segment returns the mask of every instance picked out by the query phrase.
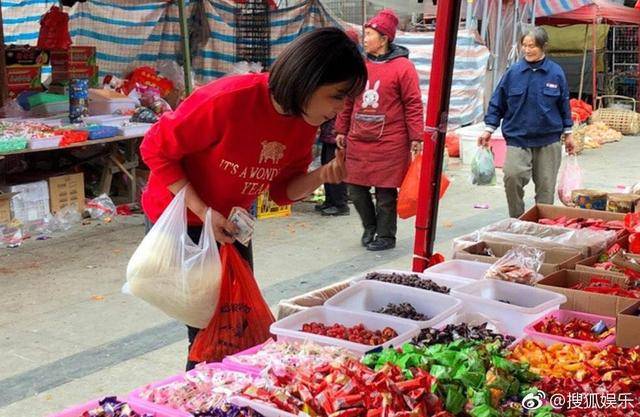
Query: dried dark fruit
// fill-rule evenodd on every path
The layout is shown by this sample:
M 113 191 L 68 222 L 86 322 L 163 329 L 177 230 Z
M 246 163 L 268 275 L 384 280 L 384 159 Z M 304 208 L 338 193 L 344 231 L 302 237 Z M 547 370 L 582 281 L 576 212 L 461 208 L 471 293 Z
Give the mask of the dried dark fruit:
M 422 330 L 420 334 L 413 340 L 414 344 L 425 346 L 437 344 L 447 344 L 460 339 L 482 342 L 499 342 L 502 348 L 506 348 L 516 340 L 513 336 L 496 333 L 487 328 L 487 322 L 477 326 L 471 326 L 465 323 L 453 324 L 448 325 L 443 329 L 427 328 Z
M 440 285 L 429 279 L 422 278 L 416 274 L 383 273 L 381 272 L 372 272 L 365 276 L 365 280 L 372 280 L 389 283 L 406 286 L 437 292 L 445 294 L 449 294 L 450 290 L 448 287 Z
M 380 313 L 394 316 L 417 321 L 425 321 L 430 320 L 430 317 L 416 311 L 415 307 L 408 303 L 404 303 L 396 304 L 390 303 L 385 307 L 381 308 L 375 311 L 376 313 Z

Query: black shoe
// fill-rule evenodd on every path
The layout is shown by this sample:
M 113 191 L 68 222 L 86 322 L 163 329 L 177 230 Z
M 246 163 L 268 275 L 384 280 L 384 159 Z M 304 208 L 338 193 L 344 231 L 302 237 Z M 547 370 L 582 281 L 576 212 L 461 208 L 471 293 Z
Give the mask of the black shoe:
M 389 238 L 379 238 L 367 245 L 367 250 L 372 251 L 380 251 L 387 250 L 395 248 L 396 244 L 395 239 Z
M 332 207 L 331 204 L 326 203 L 328 202 L 324 202 L 320 204 L 316 204 L 314 207 L 315 211 L 319 211 L 320 212 L 330 207 Z
M 349 215 L 350 213 L 350 209 L 348 206 L 344 207 L 340 207 L 332 206 L 327 208 L 326 208 L 321 212 L 322 216 L 342 216 Z
M 375 235 L 375 230 L 365 230 L 361 238 L 361 240 L 362 246 L 366 247 L 374 241 Z

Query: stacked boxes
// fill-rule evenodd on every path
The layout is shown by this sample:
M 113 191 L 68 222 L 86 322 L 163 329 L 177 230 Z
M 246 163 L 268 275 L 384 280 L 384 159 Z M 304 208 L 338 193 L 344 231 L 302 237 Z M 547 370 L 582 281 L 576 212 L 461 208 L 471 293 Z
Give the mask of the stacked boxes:
M 47 64 L 49 60 L 49 56 L 47 52 L 41 49 L 33 47 L 10 45 L 5 50 L 7 87 L 10 97 L 15 97 L 22 92 L 30 90 L 35 91 L 43 91 L 41 80 L 41 69 L 43 65 Z
M 99 87 L 99 72 L 96 63 L 96 48 L 91 46 L 71 46 L 69 50 L 57 50 L 51 52 L 52 80 L 52 84 L 65 85 L 72 79 L 88 79 L 90 87 Z

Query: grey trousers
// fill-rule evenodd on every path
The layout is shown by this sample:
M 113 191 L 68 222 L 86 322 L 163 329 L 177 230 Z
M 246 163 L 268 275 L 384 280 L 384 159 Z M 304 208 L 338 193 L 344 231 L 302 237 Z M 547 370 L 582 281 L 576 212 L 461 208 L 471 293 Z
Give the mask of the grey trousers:
M 523 214 L 525 210 L 524 201 L 524 188 L 533 177 L 535 187 L 535 202 L 541 204 L 554 204 L 556 181 L 562 158 L 562 145 L 559 141 L 546 146 L 531 148 L 524 148 L 508 146 L 505 164 L 503 169 L 505 189 L 510 216 L 516 218 Z

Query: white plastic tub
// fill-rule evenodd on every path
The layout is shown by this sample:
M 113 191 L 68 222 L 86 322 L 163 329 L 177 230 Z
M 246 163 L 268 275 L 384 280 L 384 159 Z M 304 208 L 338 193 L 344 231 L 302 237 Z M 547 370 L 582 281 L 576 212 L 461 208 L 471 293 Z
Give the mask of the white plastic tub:
M 439 285 L 447 287 L 451 289 L 457 288 L 463 286 L 472 282 L 472 280 L 460 277 L 451 276 L 447 276 L 440 274 L 432 274 L 426 271 L 423 273 L 417 273 L 409 271 L 406 271 L 387 269 L 377 270 L 354 276 L 351 281 L 352 285 L 362 282 L 381 282 L 383 281 L 371 280 L 367 280 L 366 277 L 369 273 L 377 272 L 376 273 L 407 275 L 416 275 L 423 279 L 428 279 Z M 406 288 L 414 288 L 412 287 L 408 287 L 399 285 Z M 397 285 L 395 284 L 387 283 L 390 285 Z
M 289 340 L 300 341 L 309 340 L 319 344 L 336 346 L 345 348 L 357 354 L 362 355 L 369 351 L 380 347 L 385 348 L 391 346 L 400 346 L 404 343 L 409 341 L 418 334 L 420 330 L 418 326 L 409 322 L 389 316 L 349 311 L 328 307 L 313 307 L 287 317 L 272 324 L 270 330 L 273 335 L 277 336 L 278 340 Z M 397 337 L 383 344 L 375 346 L 365 345 L 335 338 L 303 332 L 302 327 L 304 323 L 318 322 L 329 326 L 338 323 L 350 327 L 361 324 L 370 330 L 381 330 L 388 326 L 397 332 Z
M 488 269 L 492 266 L 491 264 L 466 260 L 455 259 L 443 262 L 426 269 L 423 273 L 427 274 L 445 277 L 461 278 L 466 279 L 470 283 L 476 280 L 483 279 Z
M 477 150 L 477 143 L 478 137 L 485 131 L 485 126 L 483 122 L 476 124 L 456 129 L 454 133 L 460 137 L 460 154 L 461 162 L 466 165 L 470 165 Z M 505 140 L 499 127 L 492 135 L 492 139 L 497 140 Z
M 552 311 L 558 310 L 561 304 L 567 301 L 566 296 L 542 289 L 534 287 L 491 279 L 478 281 L 452 291 L 452 295 L 463 301 L 462 312 L 476 312 L 484 315 L 503 324 L 507 333 L 519 338 L 523 336 L 525 327 L 537 319 Z
M 124 113 L 135 110 L 136 106 L 136 100 L 124 97 L 126 98 L 104 100 L 94 99 L 90 99 L 88 103 L 88 108 L 90 115 L 110 115 L 119 112 Z
M 457 313 L 462 308 L 461 301 L 449 295 L 403 286 L 367 280 L 355 284 L 332 297 L 325 302 L 325 306 L 360 312 L 369 313 L 376 316 L 391 317 L 417 325 L 421 328 L 434 327 L 450 323 L 454 320 Z M 426 315 L 430 320 L 416 321 L 374 312 L 385 307 L 390 303 L 399 304 L 404 302 L 410 303 L 415 308 L 417 312 Z
M 33 138 L 29 140 L 28 145 L 29 149 L 42 149 L 47 148 L 58 147 L 61 141 L 63 136 L 59 135 L 57 136 L 53 136 L 45 138 L 37 139 L 33 139 Z

